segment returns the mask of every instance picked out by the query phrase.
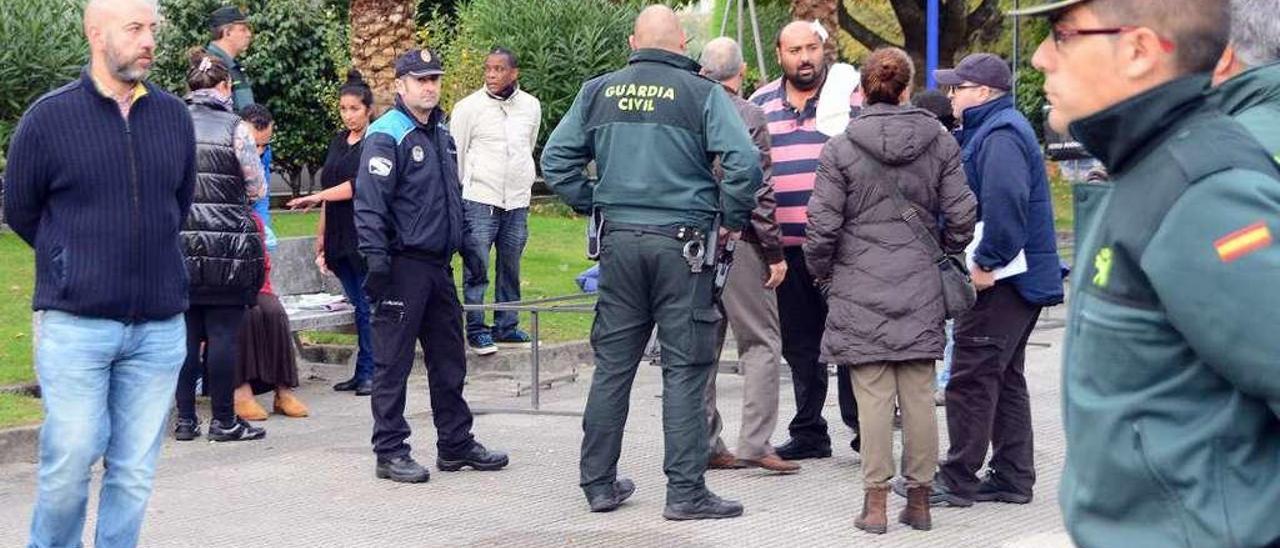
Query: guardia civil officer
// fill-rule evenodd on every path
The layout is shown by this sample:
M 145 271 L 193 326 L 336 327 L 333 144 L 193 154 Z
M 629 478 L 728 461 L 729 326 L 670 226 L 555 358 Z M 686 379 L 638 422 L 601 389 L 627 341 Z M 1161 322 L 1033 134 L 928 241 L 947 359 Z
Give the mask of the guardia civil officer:
M 1275 283 L 1280 266 L 1280 173 L 1271 157 L 1246 128 L 1217 110 L 1206 94 L 1212 72 L 1228 42 L 1232 25 L 1228 0 L 1062 0 L 1022 11 L 1049 16 L 1053 33 L 1038 46 L 1032 64 L 1045 74 L 1045 92 L 1054 107 L 1048 121 L 1056 132 L 1069 133 L 1106 166 L 1111 183 L 1076 185 L 1076 258 L 1063 366 L 1063 414 L 1067 450 L 1059 497 L 1066 528 L 1078 546 L 1280 546 L 1280 414 L 1280 287 Z
M 462 394 L 466 369 L 461 310 L 449 261 L 462 243 L 463 215 L 454 143 L 438 105 L 442 70 L 439 58 L 427 50 L 409 50 L 395 64 L 396 105 L 369 127 L 355 184 L 355 211 L 359 250 L 368 266 L 365 289 L 374 306 L 373 319 L 375 368 L 371 403 L 374 422 L 372 441 L 377 458 L 376 477 L 413 484 L 429 480 L 429 472 L 412 459 L 406 439 L 411 431 L 404 417 L 407 379 L 414 361 L 414 342 L 420 340 L 426 359 L 433 420 L 437 429 L 438 469 L 454 472 L 468 466 L 478 470 L 498 470 L 509 463 L 506 454 L 488 450 L 472 438 L 472 414 Z
M 683 55 L 685 38 L 674 12 L 663 6 L 650 6 L 638 16 L 630 42 L 633 52 L 625 69 L 588 81 L 544 148 L 542 166 L 548 185 L 579 213 L 598 208 L 604 217 L 598 306 L 592 337 L 596 367 L 583 421 L 584 437 L 581 454 L 581 486 L 594 513 L 616 509 L 635 489 L 634 483 L 616 475 L 631 385 L 650 332 L 656 323 L 663 350 L 663 416 L 665 439 L 664 469 L 669 479 L 664 517 L 675 520 L 736 517 L 744 511 L 740 503 L 720 499 L 706 488 L 703 477 L 707 462 L 707 427 L 703 411 L 703 391 L 717 354 L 716 339 L 722 317 L 713 299 L 713 271 L 701 257 L 714 243 L 715 219 L 720 218 L 720 240 L 734 239 L 747 223 L 761 179 L 756 150 L 730 99 L 718 84 L 697 75 L 699 65 Z M 599 182 L 591 186 L 581 170 L 592 159 L 597 163 Z M 725 176 L 718 186 L 712 173 L 712 159 L 720 156 Z

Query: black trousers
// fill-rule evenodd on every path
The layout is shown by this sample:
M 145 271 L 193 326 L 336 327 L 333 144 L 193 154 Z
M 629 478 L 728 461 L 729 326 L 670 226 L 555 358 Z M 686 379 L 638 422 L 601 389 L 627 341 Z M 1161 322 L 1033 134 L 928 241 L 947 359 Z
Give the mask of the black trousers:
M 777 290 L 777 296 L 782 336 L 782 352 L 791 370 L 797 413 L 788 426 L 792 439 L 810 447 L 829 448 L 831 444 L 826 422 L 822 415 L 826 400 L 829 377 L 827 364 L 820 362 L 820 348 L 827 312 L 826 302 L 807 269 L 802 249 L 798 247 L 789 247 L 784 251 L 788 269 L 784 280 Z M 858 427 L 858 412 L 847 367 L 837 367 L 837 388 L 842 423 L 856 431 Z
M 985 462 L 988 445 L 993 448 L 989 467 L 1001 485 L 1021 494 L 1031 495 L 1035 479 L 1031 417 L 1025 374 L 1025 348 L 1042 309 L 1026 301 L 1011 284 L 999 283 L 992 288 L 980 293 L 975 307 L 956 320 L 954 333 L 955 347 L 950 379 L 946 387 L 946 410 L 950 447 L 940 470 L 941 479 L 953 493 L 966 497 L 971 496 L 980 482 L 976 475 Z
M 228 424 L 235 419 L 233 400 L 235 370 L 239 351 L 239 333 L 246 316 L 246 306 L 217 306 L 191 305 L 185 314 L 187 338 L 187 355 L 179 376 L 175 397 L 180 418 L 195 420 L 195 384 L 207 370 L 206 380 L 213 418 L 224 424 Z M 206 346 L 201 353 L 201 343 Z
M 473 447 L 472 414 L 463 396 L 466 367 L 461 308 L 450 267 L 404 256 L 392 257 L 391 284 L 374 308 L 373 316 L 374 360 L 373 390 L 371 404 L 374 421 L 372 441 L 374 451 L 381 459 L 409 455 L 411 447 L 405 442 L 412 430 L 404 416 L 408 378 L 413 368 L 415 343 L 420 343 L 425 357 L 433 421 L 437 431 L 437 452 L 441 458 L 460 457 Z

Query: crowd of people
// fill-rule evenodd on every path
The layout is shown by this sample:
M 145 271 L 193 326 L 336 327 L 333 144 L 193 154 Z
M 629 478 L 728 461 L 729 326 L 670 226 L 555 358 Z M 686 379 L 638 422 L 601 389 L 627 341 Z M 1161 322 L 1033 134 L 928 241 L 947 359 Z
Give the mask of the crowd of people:
M 465 396 L 466 352 L 493 354 L 497 343 L 528 343 L 514 313 L 463 312 L 450 261 L 462 254 L 464 302 L 483 304 L 493 251 L 497 302 L 520 301 L 519 263 L 528 235 L 530 193 L 539 163 L 548 187 L 596 228 L 600 293 L 591 338 L 596 363 L 583 420 L 579 483 L 591 512 L 615 511 L 637 488 L 617 471 L 633 380 L 655 328 L 662 351 L 665 519 L 690 520 L 740 517 L 746 507 L 711 492 L 705 470 L 758 468 L 780 474 L 802 473 L 801 460 L 832 457 L 832 437 L 823 414 L 833 367 L 841 418 L 860 456 L 864 501 L 853 525 L 871 534 L 889 532 L 888 493 L 907 499 L 897 522 L 919 531 L 933 528 L 933 507 L 1031 503 L 1037 478 L 1026 365 L 1027 343 L 1044 308 L 1064 303 L 1068 268 L 1058 253 L 1047 165 L 1031 123 L 1016 109 L 1011 66 L 996 54 L 975 53 L 931 75 L 946 91 L 919 91 L 912 56 L 893 46 L 875 50 L 856 68 L 828 57 L 828 30 L 809 20 L 784 25 L 774 43 L 783 75 L 743 98 L 746 69 L 740 44 L 723 36 L 706 43 L 695 63 L 676 12 L 657 4 L 637 16 L 627 67 L 587 81 L 536 159 L 540 101 L 520 88 L 518 52 L 495 46 L 484 59 L 485 85 L 446 113 L 440 104 L 443 60 L 429 49 L 411 49 L 395 60 L 395 104 L 376 117 L 373 91 L 351 70 L 336 99 L 343 127 L 329 143 L 319 192 L 290 200 L 290 208 L 322 207 L 315 248 L 316 267 L 337 277 L 354 309 L 358 343 L 355 372 L 332 389 L 370 397 L 375 477 L 405 484 L 427 482 L 431 472 L 412 457 L 405 408 L 416 345 L 424 351 L 439 471 L 500 470 L 510 458 L 477 442 Z M 1280 541 L 1280 525 L 1267 514 L 1280 500 L 1280 385 L 1275 370 L 1279 253 L 1271 232 L 1280 228 L 1280 39 L 1275 0 L 1067 0 L 1024 9 L 1018 15 L 1049 17 L 1052 31 L 1031 60 L 1045 75 L 1053 130 L 1074 136 L 1106 169 L 1076 188 L 1076 254 L 1063 368 L 1067 454 L 1061 498 L 1067 529 L 1080 545 L 1267 545 Z M 37 367 L 45 411 L 32 547 L 80 544 L 92 464 L 105 461 L 95 545 L 136 546 L 162 439 L 262 440 L 269 413 L 254 396 L 273 391 L 273 413 L 305 418 L 288 318 L 270 283 L 272 232 L 268 191 L 274 122 L 237 60 L 252 44 L 253 32 L 240 9 L 221 7 L 210 15 L 211 43 L 190 49 L 183 100 L 147 81 L 160 14 L 154 1 L 89 0 L 83 15 L 91 59 L 80 78 L 34 102 L 18 125 L 9 153 L 5 213 L 12 229 L 36 251 Z M 731 452 L 715 396 L 718 361 L 730 327 L 736 340 L 743 379 L 741 432 Z M 790 369 L 796 405 L 785 441 L 774 446 L 782 363 Z M 944 405 L 949 446 L 941 458 L 935 405 Z M 197 416 L 196 396 L 209 394 L 209 422 Z M 903 455 L 893 458 L 895 423 L 901 423 Z M 58 140 L 72 131 L 84 138 L 73 151 Z

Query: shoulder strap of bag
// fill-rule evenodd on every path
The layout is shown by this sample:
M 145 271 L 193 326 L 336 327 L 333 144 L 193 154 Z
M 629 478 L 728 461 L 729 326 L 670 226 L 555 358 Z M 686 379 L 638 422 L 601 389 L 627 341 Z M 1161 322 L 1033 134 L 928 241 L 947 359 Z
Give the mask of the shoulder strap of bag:
M 902 193 L 895 177 L 887 182 L 887 187 L 901 218 L 915 233 L 916 239 L 924 241 L 930 248 L 934 261 L 938 262 L 946 258 L 937 240 L 932 233 L 924 224 L 916 208 L 909 203 Z

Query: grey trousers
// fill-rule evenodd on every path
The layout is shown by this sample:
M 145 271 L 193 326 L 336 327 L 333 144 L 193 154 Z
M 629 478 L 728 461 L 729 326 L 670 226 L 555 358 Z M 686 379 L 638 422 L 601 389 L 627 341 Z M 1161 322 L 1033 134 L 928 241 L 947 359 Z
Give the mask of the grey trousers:
M 736 339 L 740 362 L 744 377 L 742 417 L 737 456 L 744 459 L 756 460 L 774 453 L 770 440 L 778 419 L 779 397 L 779 369 L 781 361 L 781 333 L 775 291 L 763 288 L 770 272 L 758 245 L 741 241 L 734 253 L 734 259 L 723 298 L 723 307 Z M 706 411 L 709 429 L 710 455 L 728 451 L 720 435 L 723 426 L 716 402 L 716 368 L 712 368 L 706 391 Z M 723 326 L 718 337 L 722 349 L 725 338 Z

